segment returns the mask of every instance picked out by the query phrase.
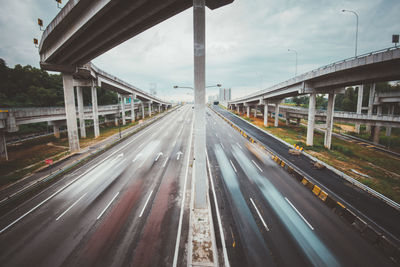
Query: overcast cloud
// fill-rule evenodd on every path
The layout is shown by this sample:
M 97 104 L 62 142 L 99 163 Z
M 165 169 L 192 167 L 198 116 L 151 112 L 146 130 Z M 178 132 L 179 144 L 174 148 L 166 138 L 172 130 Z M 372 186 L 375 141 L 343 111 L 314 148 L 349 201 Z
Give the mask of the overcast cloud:
M 295 54 L 287 49 L 295 49 L 298 53 L 298 74 L 354 55 L 355 35 L 355 15 L 348 13 L 341 13 L 342 9 L 355 10 L 359 15 L 359 37 L 358 54 L 391 47 L 391 34 L 400 34 L 400 0 L 394 0 L 236 0 L 233 4 L 213 11 L 207 10 L 206 22 L 207 62 L 207 85 L 222 83 L 223 87 L 232 88 L 233 97 L 241 96 L 286 80 L 295 75 Z M 190 91 L 172 89 L 172 85 L 193 86 L 193 51 L 192 8 L 156 26 L 124 43 L 93 60 L 98 67 L 148 92 L 153 83 L 157 84 L 158 97 L 169 99 L 190 99 Z M 0 0 L 0 56 L 12 67 L 16 64 L 39 66 L 39 55 L 31 40 L 35 37 L 39 39 L 42 33 L 36 23 L 37 18 L 42 18 L 46 26 L 59 11 L 54 0 L 28 0 L 18 1 Z M 217 89 L 210 89 L 207 94 L 216 94 Z

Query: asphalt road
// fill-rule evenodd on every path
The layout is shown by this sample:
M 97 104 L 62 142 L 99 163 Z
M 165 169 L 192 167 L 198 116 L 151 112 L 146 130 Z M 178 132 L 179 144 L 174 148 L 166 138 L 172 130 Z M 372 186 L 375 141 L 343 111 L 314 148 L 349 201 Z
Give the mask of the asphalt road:
M 188 204 L 182 202 L 182 197 L 186 195 L 191 183 L 187 173 L 190 151 L 190 139 L 192 131 L 193 113 L 191 106 L 187 105 L 173 112 L 104 153 L 17 207 L 0 218 L 0 266 L 172 266 L 175 257 L 178 264 L 182 265 L 185 260 L 184 245 L 187 239 L 188 219 Z
M 351 207 L 356 214 L 365 220 L 379 228 L 386 236 L 390 236 L 394 240 L 400 243 L 400 212 L 387 204 L 364 191 L 355 187 L 328 169 L 320 170 L 315 169 L 310 159 L 303 155 L 297 156 L 289 155 L 288 148 L 279 141 L 268 135 L 256 127 L 249 124 L 227 111 L 217 106 L 213 106 L 217 111 L 237 125 L 250 135 L 272 150 L 282 158 L 296 166 L 319 183 L 325 188 L 342 200 L 346 206 Z
M 224 252 L 232 266 L 393 266 L 394 264 L 365 240 L 304 187 L 274 162 L 270 158 L 265 152 L 249 142 L 212 111 L 208 109 L 206 117 L 207 127 L 207 151 L 211 173 L 210 188 L 210 196 L 214 203 L 213 195 L 215 194 L 218 206 L 218 212 L 214 209 L 213 213 L 214 221 L 214 227 L 218 225 L 219 218 L 222 226 L 222 237 L 220 228 L 215 229 L 220 259 L 224 258 Z

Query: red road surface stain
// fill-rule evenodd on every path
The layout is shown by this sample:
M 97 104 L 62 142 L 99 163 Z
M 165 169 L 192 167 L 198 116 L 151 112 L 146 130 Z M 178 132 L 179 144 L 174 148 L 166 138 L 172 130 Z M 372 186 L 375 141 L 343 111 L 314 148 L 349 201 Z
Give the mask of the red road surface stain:
M 133 262 L 132 266 L 156 266 L 160 256 L 161 246 L 164 234 L 160 231 L 163 226 L 164 231 L 170 231 L 171 227 L 162 224 L 171 220 L 166 219 L 167 211 L 173 206 L 174 196 L 176 192 L 176 184 L 171 176 L 167 176 L 163 181 L 155 198 L 142 235 L 134 254 Z
M 90 265 L 94 266 L 96 261 L 100 260 L 102 256 L 107 254 L 108 247 L 110 247 L 115 239 L 118 233 L 126 222 L 128 216 L 140 197 L 143 184 L 143 179 L 138 179 L 130 185 L 118 202 L 108 214 L 102 215 L 106 217 L 102 223 L 97 229 L 87 244 L 84 250 L 85 266 Z

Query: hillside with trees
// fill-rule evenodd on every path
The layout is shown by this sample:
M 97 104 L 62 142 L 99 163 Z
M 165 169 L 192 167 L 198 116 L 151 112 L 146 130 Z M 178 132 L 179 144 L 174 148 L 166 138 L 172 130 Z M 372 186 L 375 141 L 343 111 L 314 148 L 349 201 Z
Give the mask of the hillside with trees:
M 62 77 L 61 74 L 50 74 L 46 71 L 30 66 L 31 65 L 22 66 L 18 64 L 13 68 L 8 67 L 5 61 L 0 58 L 0 107 L 41 107 L 64 106 L 64 101 Z M 117 97 L 116 93 L 110 91 L 97 88 L 98 100 L 99 105 L 113 104 L 117 103 Z M 91 99 L 90 90 L 83 90 L 84 105 L 90 105 Z

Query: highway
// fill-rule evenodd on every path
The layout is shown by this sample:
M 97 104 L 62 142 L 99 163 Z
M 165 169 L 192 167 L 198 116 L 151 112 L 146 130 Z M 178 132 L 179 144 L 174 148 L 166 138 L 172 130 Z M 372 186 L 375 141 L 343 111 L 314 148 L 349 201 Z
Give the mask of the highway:
M 1 217 L 0 222 L 0 261 L 2 266 L 172 266 L 174 260 L 181 266 L 185 260 L 184 250 L 188 234 L 189 211 L 188 204 L 191 180 L 188 174 L 190 159 L 193 125 L 193 112 L 191 106 L 187 105 L 172 112 L 61 179 L 43 191 Z
M 394 264 L 370 244 L 297 181 L 274 162 L 265 152 L 249 142 L 211 110 L 207 109 L 206 121 L 207 125 L 207 152 L 209 161 L 210 179 L 210 197 L 213 203 L 217 203 L 218 208 L 213 210 L 214 224 L 222 226 L 222 233 L 220 226 L 216 231 L 216 236 L 220 259 L 227 257 L 231 266 L 393 266 Z

